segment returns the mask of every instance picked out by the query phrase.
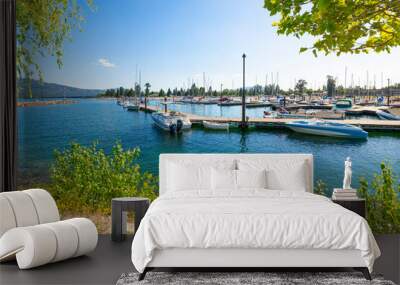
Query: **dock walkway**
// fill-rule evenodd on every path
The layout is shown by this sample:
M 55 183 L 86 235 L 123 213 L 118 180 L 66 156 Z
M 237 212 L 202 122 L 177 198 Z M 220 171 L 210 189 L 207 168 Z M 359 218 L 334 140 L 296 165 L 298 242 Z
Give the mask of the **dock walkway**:
M 397 131 L 400 131 L 400 121 L 394 121 L 374 119 L 347 119 L 343 120 L 329 120 L 330 122 L 334 122 L 348 124 L 361 127 L 365 130 Z M 290 118 L 250 118 L 248 121 L 249 124 L 253 124 L 261 128 L 284 128 L 286 123 L 300 119 Z M 202 124 L 202 120 L 211 121 L 223 123 L 241 123 L 241 118 L 212 117 L 208 116 L 202 116 L 194 114 L 188 113 L 182 113 L 187 116 L 193 124 L 197 125 Z M 140 109 L 147 112 L 155 112 L 159 110 L 153 106 L 147 106 L 147 109 L 145 109 L 144 105 L 140 105 Z

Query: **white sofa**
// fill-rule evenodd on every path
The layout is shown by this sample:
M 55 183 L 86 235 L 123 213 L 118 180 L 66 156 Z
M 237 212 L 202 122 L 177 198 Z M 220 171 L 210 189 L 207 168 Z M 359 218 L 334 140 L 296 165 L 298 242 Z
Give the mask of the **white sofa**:
M 16 259 L 20 269 L 27 269 L 62 260 L 83 255 L 90 252 L 95 249 L 98 239 L 98 235 L 96 227 L 90 219 L 82 218 L 76 218 L 60 221 L 58 209 L 54 200 L 50 194 L 45 190 L 41 189 L 30 189 L 23 191 L 17 191 L 0 193 L 0 262 Z

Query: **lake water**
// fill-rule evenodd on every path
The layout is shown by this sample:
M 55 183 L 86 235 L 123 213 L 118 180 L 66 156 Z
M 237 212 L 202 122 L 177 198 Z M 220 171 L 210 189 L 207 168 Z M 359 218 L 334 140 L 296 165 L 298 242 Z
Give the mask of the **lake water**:
M 158 174 L 158 157 L 160 153 L 310 153 L 314 154 L 315 178 L 324 180 L 330 188 L 341 186 L 343 175 L 343 162 L 348 155 L 353 158 L 353 180 L 357 180 L 360 175 L 370 179 L 379 169 L 380 162 L 384 160 L 389 161 L 394 167 L 396 173 L 400 175 L 400 132 L 370 132 L 368 141 L 356 141 L 304 135 L 287 130 L 260 130 L 220 132 L 208 131 L 198 127 L 179 135 L 172 135 L 159 129 L 153 125 L 151 114 L 140 112 L 129 112 L 116 104 L 115 100 L 99 99 L 82 99 L 76 104 L 43 106 L 18 108 L 19 130 L 19 184 L 25 186 L 40 181 L 48 181 L 48 169 L 52 162 L 54 149 L 63 149 L 72 141 L 87 145 L 97 139 L 100 146 L 109 151 L 116 140 L 120 140 L 124 147 L 140 147 L 142 153 L 140 161 L 143 169 Z M 201 114 L 240 117 L 240 106 L 220 108 L 214 105 L 176 105 L 179 110 Z M 250 116 L 262 113 L 262 109 L 249 109 Z

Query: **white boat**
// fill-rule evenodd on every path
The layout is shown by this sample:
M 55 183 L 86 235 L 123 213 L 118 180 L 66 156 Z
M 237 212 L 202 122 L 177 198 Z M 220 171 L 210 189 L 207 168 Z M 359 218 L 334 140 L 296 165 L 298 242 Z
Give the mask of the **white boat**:
M 229 123 L 223 123 L 208 121 L 203 121 L 203 127 L 208 129 L 219 130 L 229 130 Z
M 383 110 L 377 110 L 376 113 L 378 117 L 382 120 L 400 120 L 400 116 L 397 116 L 387 111 Z
M 138 105 L 140 104 L 131 103 L 133 102 L 128 102 L 126 105 L 127 110 L 130 111 L 139 111 L 140 106 Z
M 350 99 L 338 99 L 335 104 L 335 107 L 339 109 L 345 109 L 352 108 L 352 100 Z
M 322 120 L 299 120 L 297 121 L 287 122 L 286 125 L 287 127 L 296 132 L 315 135 L 337 137 L 343 138 L 362 139 L 366 139 L 369 133 L 360 128 L 352 125 L 340 123 L 331 122 L 327 122 Z
M 174 112 L 154 112 L 156 113 L 152 113 L 152 118 L 154 122 L 157 126 L 163 130 L 168 131 L 172 133 L 178 133 L 184 130 L 190 129 L 192 124 L 191 123 L 189 119 L 183 116 L 179 115 Z
M 279 112 L 273 111 L 264 111 L 263 118 L 278 118 L 280 116 Z

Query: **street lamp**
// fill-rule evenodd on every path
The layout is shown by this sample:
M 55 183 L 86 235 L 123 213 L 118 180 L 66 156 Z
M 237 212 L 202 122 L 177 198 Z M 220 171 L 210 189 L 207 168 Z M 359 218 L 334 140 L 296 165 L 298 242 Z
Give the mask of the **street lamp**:
M 246 108 L 245 91 L 245 63 L 246 55 L 244 54 L 242 55 L 243 63 L 243 79 L 242 96 L 242 113 L 241 128 L 245 128 L 247 127 L 246 116 Z

